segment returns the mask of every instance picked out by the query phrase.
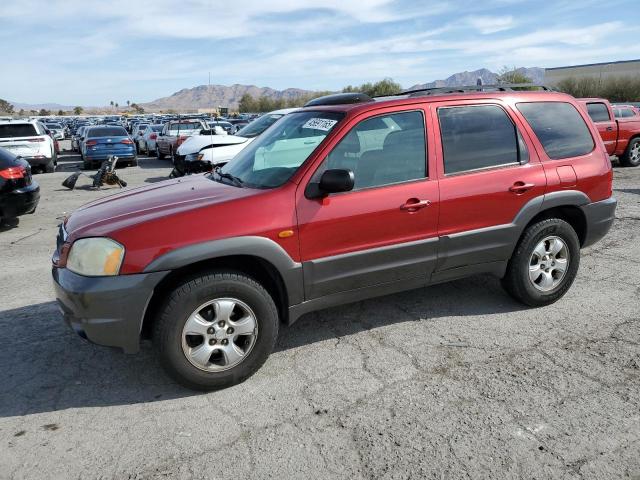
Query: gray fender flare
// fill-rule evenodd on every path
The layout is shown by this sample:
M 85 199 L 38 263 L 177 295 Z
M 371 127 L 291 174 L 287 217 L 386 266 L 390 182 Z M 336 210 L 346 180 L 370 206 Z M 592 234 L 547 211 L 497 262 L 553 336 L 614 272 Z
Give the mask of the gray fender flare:
M 272 264 L 280 274 L 285 285 L 290 305 L 294 305 L 303 302 L 304 288 L 302 270 L 302 265 L 294 261 L 281 246 L 272 240 L 265 237 L 253 236 L 243 236 L 198 243 L 173 250 L 157 258 L 144 268 L 144 272 L 169 271 L 181 268 L 197 262 L 228 256 L 240 255 L 257 257 Z

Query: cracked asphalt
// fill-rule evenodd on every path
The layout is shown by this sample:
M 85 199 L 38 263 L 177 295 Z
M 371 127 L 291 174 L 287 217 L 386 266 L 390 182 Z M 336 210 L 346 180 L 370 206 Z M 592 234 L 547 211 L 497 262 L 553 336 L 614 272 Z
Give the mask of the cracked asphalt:
M 614 188 L 619 204 L 613 229 L 603 241 L 583 251 L 578 278 L 568 294 L 555 305 L 538 309 L 523 308 L 504 294 L 495 278 L 481 276 L 308 314 L 292 327 L 282 329 L 278 348 L 258 373 L 240 386 L 208 394 L 194 393 L 174 384 L 160 368 L 148 343 L 139 355 L 127 356 L 115 350 L 87 344 L 66 328 L 55 306 L 50 280 L 50 256 L 54 248 L 57 218 L 94 198 L 112 193 L 115 189 L 66 191 L 59 184 L 78 163 L 78 157 L 64 156 L 57 173 L 35 176 L 43 191 L 38 213 L 22 218 L 17 228 L 0 227 L 0 332 L 0 478 L 121 479 L 196 478 L 395 478 L 530 478 L 577 479 L 640 478 L 640 169 L 615 168 Z M 169 162 L 141 158 L 139 168 L 119 171 L 131 187 L 159 180 L 169 175 Z

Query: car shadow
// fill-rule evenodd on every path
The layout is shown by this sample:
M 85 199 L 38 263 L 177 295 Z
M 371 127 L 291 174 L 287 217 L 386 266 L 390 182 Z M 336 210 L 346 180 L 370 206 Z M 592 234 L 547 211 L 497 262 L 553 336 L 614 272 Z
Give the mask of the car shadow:
M 168 174 L 167 176 L 151 177 L 148 178 L 143 181 L 146 183 L 156 183 L 162 181 L 169 180 L 170 178 Z
M 3 332 L 0 354 L 0 386 L 0 418 L 77 408 L 133 404 L 169 400 L 199 394 L 179 386 L 163 372 L 149 342 L 143 340 L 141 352 L 136 355 L 126 355 L 115 349 L 97 346 L 82 340 L 64 324 L 55 302 L 51 301 L 0 312 L 0 328 Z M 518 311 L 525 309 L 503 293 L 497 281 L 491 277 L 479 276 L 439 285 L 400 293 L 308 314 L 293 325 L 281 327 L 276 353 L 322 341 L 354 335 L 360 332 L 399 323 L 428 321 L 444 317 L 462 317 Z
M 628 188 L 624 188 L 620 189 L 614 189 L 615 192 L 629 193 L 632 194 L 640 195 L 640 189 Z

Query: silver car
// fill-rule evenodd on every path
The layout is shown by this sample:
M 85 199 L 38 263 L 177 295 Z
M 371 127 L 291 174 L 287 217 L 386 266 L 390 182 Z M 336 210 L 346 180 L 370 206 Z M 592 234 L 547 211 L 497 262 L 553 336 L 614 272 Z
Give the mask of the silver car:
M 138 140 L 139 144 L 139 152 L 144 152 L 148 156 L 155 155 L 156 149 L 156 140 L 158 135 L 162 130 L 165 124 L 155 124 L 153 125 L 148 125 L 144 132 L 141 139 Z
M 53 138 L 57 140 L 64 140 L 65 137 L 64 128 L 61 124 L 57 123 L 50 123 L 48 122 L 44 124 L 46 128 L 50 131 Z
M 141 145 L 140 141 L 141 141 L 145 131 L 149 125 L 148 123 L 137 123 L 133 128 L 131 133 L 131 137 L 134 142 L 136 149 L 138 153 L 142 151 Z

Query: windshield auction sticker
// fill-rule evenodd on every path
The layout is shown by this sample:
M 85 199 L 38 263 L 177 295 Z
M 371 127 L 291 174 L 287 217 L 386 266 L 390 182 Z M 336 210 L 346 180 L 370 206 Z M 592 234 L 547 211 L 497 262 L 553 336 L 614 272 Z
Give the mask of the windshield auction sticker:
M 325 131 L 329 131 L 337 122 L 337 120 L 318 118 L 311 118 L 301 127 L 304 129 L 312 129 Z

